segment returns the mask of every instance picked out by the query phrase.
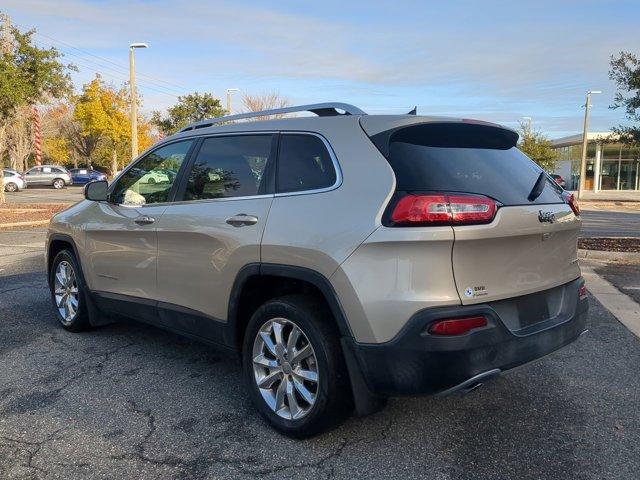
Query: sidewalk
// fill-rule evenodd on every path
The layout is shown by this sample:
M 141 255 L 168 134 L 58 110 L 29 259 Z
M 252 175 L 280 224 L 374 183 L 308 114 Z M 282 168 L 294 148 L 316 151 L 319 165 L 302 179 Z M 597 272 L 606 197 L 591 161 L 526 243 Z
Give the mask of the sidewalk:
M 580 199 L 580 203 L 587 201 L 606 201 L 629 202 L 636 202 L 640 203 L 640 191 L 632 191 L 634 190 L 622 191 L 602 190 L 598 192 L 585 191 Z M 573 194 L 577 196 L 577 191 L 572 191 Z
M 581 261 L 581 268 L 584 279 L 585 278 L 588 291 L 610 312 L 637 337 L 640 338 L 640 305 L 630 297 L 622 292 L 613 284 L 596 272 L 599 265 L 604 265 L 593 262 L 589 262 Z

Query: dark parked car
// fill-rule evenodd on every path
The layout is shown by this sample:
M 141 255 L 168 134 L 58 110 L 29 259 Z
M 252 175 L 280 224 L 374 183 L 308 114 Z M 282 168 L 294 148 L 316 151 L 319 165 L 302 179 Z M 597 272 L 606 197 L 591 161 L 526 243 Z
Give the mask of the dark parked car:
M 73 180 L 73 184 L 86 184 L 94 181 L 98 181 L 107 180 L 107 176 L 103 173 L 92 169 L 80 169 L 73 169 L 69 170 Z
M 557 174 L 551 174 L 550 176 L 553 178 L 556 183 L 564 189 L 566 188 L 566 183 L 562 176 L 561 176 Z

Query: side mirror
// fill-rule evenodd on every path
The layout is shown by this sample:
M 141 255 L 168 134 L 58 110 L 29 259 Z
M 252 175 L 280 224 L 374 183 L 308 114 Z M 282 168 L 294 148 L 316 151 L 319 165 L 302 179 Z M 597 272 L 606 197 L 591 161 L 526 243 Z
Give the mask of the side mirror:
M 103 180 L 104 181 L 97 181 L 89 183 L 85 186 L 84 193 L 85 199 L 92 201 L 107 201 L 108 186 L 108 182 Z

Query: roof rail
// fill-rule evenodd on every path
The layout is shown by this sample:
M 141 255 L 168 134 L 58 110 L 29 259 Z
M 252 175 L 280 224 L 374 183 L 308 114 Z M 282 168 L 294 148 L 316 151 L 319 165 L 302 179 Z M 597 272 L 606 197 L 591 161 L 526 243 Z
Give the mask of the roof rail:
M 182 132 L 208 127 L 220 123 L 242 119 L 284 114 L 298 112 L 312 112 L 319 116 L 357 115 L 366 115 L 366 113 L 357 107 L 344 103 L 329 102 L 288 107 L 254 112 L 250 112 L 208 119 L 193 123 L 179 131 Z M 345 111 L 341 114 L 339 110 Z

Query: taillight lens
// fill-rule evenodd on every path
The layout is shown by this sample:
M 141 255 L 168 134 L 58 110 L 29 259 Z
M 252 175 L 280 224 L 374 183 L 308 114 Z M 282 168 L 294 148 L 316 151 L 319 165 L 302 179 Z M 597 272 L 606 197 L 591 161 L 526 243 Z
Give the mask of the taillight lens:
M 574 194 L 567 192 L 563 192 L 562 196 L 563 196 L 564 201 L 569 205 L 576 216 L 580 216 L 580 210 L 576 199 L 575 198 Z
M 585 284 L 584 284 L 579 287 L 579 298 L 582 299 L 586 297 L 587 297 L 587 289 Z
M 433 335 L 463 335 L 474 329 L 486 326 L 488 323 L 485 317 L 481 316 L 476 316 L 472 317 L 441 320 L 437 321 L 430 326 L 428 332 Z
M 484 196 L 467 194 L 408 194 L 397 201 L 390 217 L 391 226 L 416 226 L 439 225 L 464 225 L 490 223 L 493 219 L 497 210 L 497 205 L 494 200 Z

